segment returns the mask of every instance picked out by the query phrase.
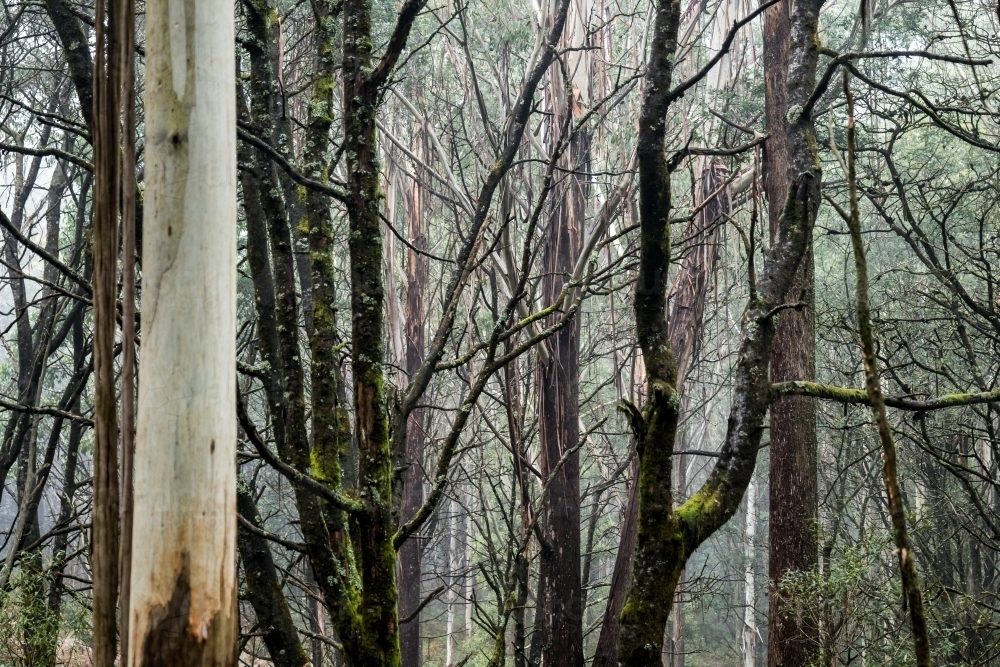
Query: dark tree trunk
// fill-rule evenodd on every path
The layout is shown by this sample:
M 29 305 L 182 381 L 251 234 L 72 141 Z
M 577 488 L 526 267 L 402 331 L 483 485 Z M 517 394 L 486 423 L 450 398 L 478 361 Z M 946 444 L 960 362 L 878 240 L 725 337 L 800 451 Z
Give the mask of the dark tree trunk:
M 672 103 L 684 93 L 690 82 L 670 89 L 682 6 L 678 0 L 660 0 L 656 8 L 639 129 L 637 156 L 639 178 L 640 245 L 634 302 L 637 337 L 647 372 L 647 402 L 642 410 L 626 404 L 637 440 L 639 509 L 634 573 L 620 620 L 617 661 L 625 667 L 649 667 L 660 665 L 665 627 L 674 593 L 688 557 L 734 515 L 752 478 L 770 396 L 769 362 L 774 333 L 773 316 L 782 309 L 796 272 L 808 248 L 820 195 L 820 170 L 812 121 L 805 107 L 813 89 L 818 55 L 818 13 L 823 0 L 802 0 L 795 5 L 790 43 L 795 59 L 788 78 L 789 99 L 803 110 L 790 119 L 788 145 L 794 146 L 792 164 L 796 176 L 788 191 L 778 230 L 741 320 L 739 352 L 732 379 L 732 402 L 725 439 L 716 464 L 702 488 L 675 509 L 671 477 L 680 396 L 677 391 L 677 369 L 668 334 L 665 308 L 666 278 L 671 250 L 669 228 L 671 162 L 667 161 L 665 118 Z M 743 25 L 756 17 L 756 11 L 738 23 Z
M 356 637 L 341 636 L 351 660 L 356 667 L 399 664 L 398 592 L 393 534 L 397 525 L 392 506 L 393 452 L 390 444 L 384 362 L 385 289 L 383 279 L 383 254 L 380 174 L 375 129 L 380 87 L 371 77 L 373 64 L 372 5 L 365 0 L 348 0 L 344 3 L 343 60 L 343 106 L 349 234 L 351 325 L 351 358 L 354 394 L 354 416 L 359 455 L 359 485 L 366 497 L 366 509 L 355 515 L 359 572 L 364 599 L 352 624 L 357 630 Z
M 93 133 L 95 173 L 92 244 L 94 297 L 94 415 L 92 532 L 90 554 L 93 585 L 93 663 L 95 667 L 114 667 L 117 650 L 117 609 L 119 578 L 119 508 L 118 429 L 113 351 L 115 344 L 117 284 L 117 266 L 121 176 L 121 127 L 123 62 L 132 55 L 131 50 L 123 52 L 134 28 L 130 25 L 126 28 L 122 11 L 127 5 L 117 0 L 98 1 L 95 10 L 97 22 L 95 70 L 93 96 Z
M 543 533 L 545 542 L 541 548 L 541 567 L 546 589 L 542 617 L 542 663 L 548 667 L 583 667 L 583 617 L 581 579 L 579 454 L 573 452 L 555 474 L 544 511 Z M 547 341 L 548 359 L 540 357 L 537 374 L 540 456 L 540 471 L 546 481 L 567 451 L 576 447 L 579 439 L 579 318 L 575 318 Z M 546 233 L 543 260 L 545 271 L 542 286 L 543 303 L 551 303 L 558 297 L 567 278 L 572 272 L 582 245 L 586 195 L 582 179 L 571 175 L 565 181 L 565 190 Z M 589 138 L 581 131 L 572 137 L 564 158 L 569 169 L 586 169 L 589 151 Z
M 46 0 L 45 7 L 63 47 L 63 52 L 79 103 L 80 112 L 88 129 L 94 130 L 93 62 L 89 45 L 88 32 L 67 0 Z
M 412 249 L 408 250 L 406 300 L 404 316 L 405 336 L 405 371 L 408 377 L 417 372 L 424 360 L 424 317 L 423 291 L 428 279 L 428 259 Z M 423 484 L 425 478 L 423 467 L 425 429 L 423 409 L 417 408 L 408 417 L 405 446 L 406 469 L 401 507 L 402 517 L 411 517 L 424 502 Z M 421 536 L 413 535 L 402 544 L 398 553 L 400 577 L 399 608 L 401 617 L 409 617 L 418 607 L 421 601 Z M 407 235 L 413 247 L 423 249 L 427 243 L 425 230 L 423 189 L 419 182 L 413 181 L 410 186 L 407 204 Z M 400 647 L 403 667 L 420 667 L 420 620 L 418 615 L 400 629 Z M 422 157 L 424 141 L 421 137 L 414 149 Z
M 818 648 L 818 628 L 813 614 L 803 613 L 781 594 L 779 582 L 788 572 L 812 570 L 816 566 L 818 553 L 814 523 L 817 515 L 816 434 L 815 398 L 787 397 L 772 403 L 770 416 L 769 627 L 768 663 L 772 667 L 795 667 L 811 663 Z M 783 0 L 764 12 L 765 119 L 768 138 L 765 143 L 764 182 L 772 239 L 777 230 L 792 179 L 787 144 L 789 22 L 787 1 Z M 808 303 L 806 308 L 785 310 L 779 315 L 771 358 L 771 377 L 773 382 L 815 379 L 815 347 L 813 295 L 813 258 L 810 244 L 785 301 Z
M 669 337 L 677 364 L 678 390 L 682 394 L 687 372 L 700 344 L 706 296 L 718 257 L 717 233 L 720 217 L 731 214 L 731 197 L 728 189 L 724 189 L 705 206 L 686 231 L 685 238 L 691 239 L 691 248 L 687 250 L 670 293 L 672 302 L 668 327 Z M 631 574 L 631 563 L 635 547 L 638 509 L 635 481 L 628 494 L 619 547 L 593 667 L 612 667 L 617 663 L 615 646 L 618 629 L 618 617 L 624 604 L 626 588 Z M 726 180 L 725 166 L 718 162 L 704 170 L 700 186 L 700 197 L 704 198 L 716 192 Z M 683 666 L 682 648 L 674 646 L 675 667 Z M 678 488 L 682 500 L 686 493 L 686 485 L 679 480 Z
M 238 533 L 238 545 L 246 579 L 246 585 L 243 597 L 251 603 L 258 621 L 258 628 L 275 667 L 301 667 L 310 661 L 301 643 L 278 578 L 270 546 L 266 538 L 240 525 Z M 257 529 L 261 528 L 253 489 L 242 475 L 237 482 L 237 509 L 242 519 Z
M 67 551 L 71 537 L 67 531 L 56 536 L 53 545 L 50 569 L 50 581 L 46 604 L 50 616 L 53 620 L 53 632 L 50 638 L 51 648 L 45 653 L 46 661 L 41 667 L 55 667 L 58 638 L 59 621 L 61 616 L 62 600 L 66 587 L 63 581 L 62 573 L 67 561 Z M 56 526 L 61 527 L 69 526 L 75 511 L 73 500 L 77 489 L 76 474 L 83 431 L 83 425 L 75 421 L 71 423 L 65 458 L 59 515 Z M 85 366 L 86 351 L 84 344 L 84 336 L 82 316 L 76 316 L 72 324 L 74 368 L 78 370 Z M 80 401 L 79 394 L 69 406 L 71 412 L 79 414 Z M 80 226 L 82 215 L 78 219 L 77 240 L 82 237 Z

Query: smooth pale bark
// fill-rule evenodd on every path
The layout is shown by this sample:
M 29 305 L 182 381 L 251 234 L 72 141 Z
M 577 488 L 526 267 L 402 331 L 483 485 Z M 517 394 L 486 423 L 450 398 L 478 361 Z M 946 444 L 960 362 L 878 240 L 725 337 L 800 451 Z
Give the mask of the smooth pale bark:
M 143 238 L 143 338 L 135 461 L 135 519 L 132 549 L 130 665 L 228 666 L 235 664 L 236 598 L 235 563 L 236 528 L 235 405 L 236 253 L 236 173 L 233 5 L 223 0 L 153 0 L 146 5 L 146 213 Z
M 752 480 L 746 493 L 745 541 L 744 546 L 744 617 L 742 630 L 741 645 L 744 667 L 755 667 L 756 662 L 757 640 L 758 631 L 756 623 L 755 606 L 755 574 L 754 570 L 757 515 L 757 492 L 756 485 Z

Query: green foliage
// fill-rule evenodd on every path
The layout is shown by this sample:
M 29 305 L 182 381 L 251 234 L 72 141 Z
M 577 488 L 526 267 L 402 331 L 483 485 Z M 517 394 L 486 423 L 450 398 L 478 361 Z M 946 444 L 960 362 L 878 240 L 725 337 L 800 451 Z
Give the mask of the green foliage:
M 8 590 L 0 592 L 0 652 L 0 667 L 32 667 L 55 664 L 60 628 L 59 614 L 49 609 L 45 593 L 47 581 L 45 574 L 22 567 L 13 574 Z

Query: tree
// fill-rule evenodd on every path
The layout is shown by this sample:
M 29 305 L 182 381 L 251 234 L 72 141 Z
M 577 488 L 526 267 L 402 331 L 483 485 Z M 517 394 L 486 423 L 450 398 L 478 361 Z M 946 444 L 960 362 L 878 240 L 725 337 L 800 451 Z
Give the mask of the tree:
M 818 517 L 816 410 L 815 401 L 806 397 L 786 397 L 772 403 L 770 414 L 769 478 L 770 482 L 769 545 L 768 664 L 772 667 L 808 664 L 816 657 L 818 627 L 810 614 L 801 613 L 782 593 L 781 580 L 789 572 L 808 572 L 816 568 L 818 555 L 816 522 Z M 790 50 L 790 4 L 782 1 L 765 10 L 763 25 L 764 40 L 765 124 L 768 136 L 765 142 L 764 189 L 768 205 L 768 221 L 772 240 L 778 229 L 789 187 L 793 177 L 786 119 L 790 108 L 788 84 Z M 787 300 L 805 305 L 786 311 L 779 317 L 771 361 L 771 381 L 812 380 L 815 376 L 815 297 L 813 289 L 813 253 L 811 247 L 805 255 Z
M 817 412 L 818 563 L 781 575 L 781 602 L 814 623 L 798 648 L 832 666 L 905 660 L 992 665 L 1000 636 L 997 508 L 995 214 L 997 136 L 992 9 L 960 0 L 943 13 L 924 2 L 859 7 L 837 0 L 823 4 L 816 78 L 802 105 L 786 100 L 776 114 L 807 129 L 805 147 L 826 172 L 811 234 L 815 295 L 774 297 L 794 244 L 772 245 L 759 185 L 769 103 L 797 77 L 763 65 L 761 20 L 733 26 L 740 10 L 727 0 L 667 7 L 678 16 L 670 86 L 647 86 L 647 11 L 639 0 L 568 5 L 562 34 L 559 7 L 455 3 L 418 9 L 405 40 L 398 39 L 399 6 L 244 0 L 235 6 L 235 263 L 235 403 L 219 420 L 235 421 L 236 456 L 235 611 L 240 662 L 315 667 L 372 662 L 528 663 L 589 660 L 616 665 L 615 638 L 667 639 L 673 664 L 763 661 L 764 551 L 757 541 L 769 518 L 763 495 L 769 472 L 752 466 L 751 445 L 775 401 L 812 400 Z M 128 645 L 128 503 L 131 324 L 151 323 L 137 313 L 130 279 L 151 288 L 128 229 L 157 187 L 152 138 L 128 161 L 129 98 L 123 74 L 110 89 L 109 53 L 120 30 L 90 4 L 49 0 L 0 15 L 0 442 L 0 634 L 0 663 L 54 665 L 142 651 Z M 798 318 L 803 299 L 816 318 L 816 377 L 772 381 L 760 325 Z M 362 460 L 359 414 L 373 405 L 354 389 L 380 376 L 388 458 Z M 666 335 L 676 368 L 677 424 L 669 466 L 659 456 L 670 405 L 655 389 L 664 375 L 649 333 Z M 119 581 L 87 563 L 91 531 L 113 537 L 120 522 Z M 641 584 L 661 566 L 682 578 L 644 613 L 643 587 L 628 587 L 633 562 Z M 667 221 L 647 215 L 666 187 L 635 189 L 636 166 L 669 178 Z M 681 549 L 657 540 L 653 490 L 671 495 L 666 525 L 680 527 Z M 397 46 L 399 55 L 374 97 L 342 98 L 372 75 Z M 636 121 L 665 88 L 662 142 Z M 382 345 L 379 360 L 359 337 L 352 298 Z M 121 460 L 121 495 L 108 493 L 111 454 Z M 371 564 L 396 572 L 397 582 L 364 583 Z M 117 90 L 122 100 L 95 116 L 93 101 Z M 135 88 L 153 94 L 152 70 L 137 68 Z M 97 25 L 104 31 L 101 76 L 94 76 Z M 152 127 L 144 104 L 135 105 L 139 138 Z M 559 248 L 568 228 L 580 233 L 574 253 Z M 671 246 L 654 263 L 655 243 L 668 228 Z M 578 608 L 578 621 L 551 613 L 567 602 Z M 138 34 L 134 53 L 143 63 L 152 46 Z M 95 476 L 96 419 L 105 444 Z M 102 363 L 100 401 L 92 380 L 96 359 Z M 837 84 L 844 69 L 851 73 L 850 98 Z M 122 624 L 114 637 L 115 585 Z M 385 626 L 394 613 L 399 650 Z M 769 208 L 784 210 L 787 184 Z M 579 514 L 560 523 L 560 504 Z
M 135 461 L 135 522 L 133 531 L 129 653 L 129 665 L 233 665 L 236 627 L 236 425 L 231 412 L 235 402 L 236 260 L 236 158 L 232 4 L 199 0 L 180 9 L 162 1 L 146 5 L 146 187 L 143 232 L 143 348 L 139 388 Z
M 579 318 L 575 318 L 547 341 L 539 354 L 536 373 L 539 427 L 539 472 L 544 480 L 554 475 L 543 522 L 539 578 L 542 601 L 539 607 L 541 621 L 542 663 L 556 667 L 583 667 L 583 600 L 581 578 L 580 462 L 577 447 L 580 436 Z M 543 302 L 555 302 L 570 280 L 582 249 L 586 209 L 587 186 L 582 172 L 588 171 L 591 138 L 585 128 L 572 128 L 560 166 L 568 172 L 563 181 L 545 232 L 542 260 L 545 270 L 541 291 Z M 568 123 L 576 124 L 590 103 L 590 63 L 587 53 L 588 8 L 571 3 L 563 43 L 567 49 L 580 49 L 554 74 L 551 94 L 552 120 L 550 136 L 555 148 L 562 140 L 560 128 Z M 559 314 L 549 319 L 556 323 Z
M 695 549 L 735 513 L 752 476 L 769 399 L 767 373 L 774 332 L 773 317 L 786 307 L 784 299 L 807 247 L 819 202 L 820 169 L 814 145 L 812 122 L 806 112 L 790 120 L 788 145 L 792 168 L 797 175 L 789 189 L 781 221 L 741 322 L 741 340 L 733 386 L 734 395 L 726 437 L 714 470 L 700 490 L 675 510 L 671 492 L 672 461 L 680 397 L 676 390 L 676 364 L 671 350 L 665 312 L 666 274 L 670 256 L 670 173 L 677 160 L 668 161 L 665 150 L 665 117 L 670 105 L 693 83 L 692 79 L 671 88 L 673 56 L 677 48 L 680 3 L 660 2 L 656 10 L 638 138 L 640 249 L 635 298 L 636 329 L 647 372 L 648 400 L 642 411 L 627 405 L 636 435 L 639 466 L 639 506 L 637 544 L 633 578 L 621 617 L 617 656 L 622 665 L 654 665 L 660 660 L 664 629 L 675 589 L 685 563 Z M 810 98 L 819 52 L 815 40 L 820 2 L 796 4 L 792 17 L 791 62 L 796 63 L 789 73 L 789 102 L 802 106 Z M 739 28 L 763 10 L 766 5 L 733 26 Z

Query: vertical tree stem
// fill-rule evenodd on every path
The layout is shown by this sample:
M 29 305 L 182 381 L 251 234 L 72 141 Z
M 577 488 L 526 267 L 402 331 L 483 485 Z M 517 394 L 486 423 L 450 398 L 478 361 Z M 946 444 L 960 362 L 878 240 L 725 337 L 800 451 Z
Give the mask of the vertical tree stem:
M 918 667 L 930 667 L 931 659 L 927 629 L 915 560 L 908 540 L 903 502 L 898 480 L 895 443 L 887 417 L 884 397 L 880 388 L 879 372 L 870 317 L 867 265 L 861 232 L 856 170 L 855 145 L 856 135 L 854 115 L 854 100 L 850 88 L 849 72 L 844 72 L 844 90 L 847 101 L 848 117 L 847 139 L 848 143 L 848 183 L 850 195 L 850 208 L 848 221 L 856 265 L 857 316 L 866 380 L 866 389 L 871 405 L 883 451 L 883 473 L 897 554 L 899 559 L 904 597 L 904 605 L 908 607 Z
M 122 426 L 121 434 L 122 460 L 121 515 L 120 521 L 121 537 L 119 548 L 120 587 L 121 663 L 125 663 L 128 653 L 132 526 L 134 509 L 133 478 L 135 426 L 135 379 L 136 365 L 135 342 L 135 266 L 136 244 L 135 135 L 135 74 L 134 70 L 135 4 L 130 0 L 115 0 L 121 7 L 124 42 L 119 64 L 122 70 L 124 111 L 122 131 L 122 168 L 121 172 L 122 232 Z
M 118 573 L 118 551 L 119 489 L 117 443 L 117 414 L 114 369 L 114 353 L 116 320 L 118 216 L 121 166 L 120 143 L 121 91 L 121 2 L 98 0 L 96 7 L 96 56 L 93 97 L 95 185 L 94 190 L 93 242 L 95 415 L 91 565 L 93 588 L 93 663 L 95 667 L 114 667 L 117 650 L 116 606 L 119 582 Z
M 129 657 L 129 666 L 233 667 L 236 657 L 236 435 L 235 406 L 236 260 L 236 131 L 234 63 L 234 6 L 226 0 L 150 0 L 146 14 L 146 196 L 143 235 L 143 369 L 139 379 L 135 460 L 135 521 L 133 525 Z

